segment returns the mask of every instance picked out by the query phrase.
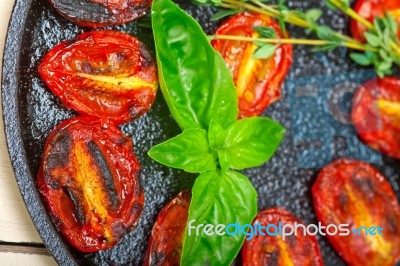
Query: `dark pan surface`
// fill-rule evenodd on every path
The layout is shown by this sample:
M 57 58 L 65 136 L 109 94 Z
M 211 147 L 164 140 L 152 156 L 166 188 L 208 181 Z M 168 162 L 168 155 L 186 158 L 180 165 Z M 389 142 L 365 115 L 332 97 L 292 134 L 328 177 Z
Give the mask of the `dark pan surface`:
M 37 68 L 45 53 L 57 44 L 88 30 L 74 25 L 57 14 L 45 0 L 17 0 L 10 24 L 4 56 L 2 97 L 6 134 L 11 158 L 20 190 L 32 219 L 44 242 L 56 260 L 63 265 L 140 265 L 155 218 L 163 205 L 182 189 L 191 187 L 195 176 L 161 166 L 149 159 L 146 154 L 150 147 L 177 134 L 179 130 L 171 118 L 160 92 L 153 108 L 149 113 L 132 123 L 121 126 L 122 130 L 133 138 L 136 153 L 142 166 L 141 178 L 145 191 L 145 208 L 138 227 L 124 238 L 118 245 L 110 250 L 89 254 L 78 253 L 62 238 L 52 224 L 35 187 L 35 176 L 37 172 L 44 143 L 49 132 L 62 121 L 77 114 L 64 108 L 59 101 L 45 86 L 38 74 Z M 349 62 L 343 49 L 327 54 L 316 54 L 307 48 L 297 46 L 294 50 L 294 61 L 286 82 L 283 99 L 269 109 L 265 114 L 282 123 L 288 130 L 285 140 L 272 160 L 262 167 L 246 171 L 259 194 L 259 210 L 275 206 L 285 207 L 307 223 L 317 223 L 312 207 L 310 188 L 320 168 L 339 157 L 354 157 L 374 164 L 390 181 L 400 199 L 399 181 L 400 165 L 398 161 L 382 156 L 361 144 L 357 138 L 353 128 L 346 119 L 346 112 L 350 107 L 351 95 L 357 85 L 375 76 L 372 71 L 355 67 Z M 115 28 L 137 36 L 152 48 L 152 38 L 148 18 Z M 193 6 L 181 0 L 183 7 L 197 19 L 208 33 L 213 32 L 218 25 L 207 22 L 212 10 Z M 319 238 L 326 265 L 345 265 L 324 239 Z M 347 20 L 338 13 L 327 11 L 323 21 L 337 29 L 347 31 Z M 321 1 L 289 1 L 289 7 L 301 9 L 321 6 Z M 289 27 L 290 34 L 294 37 L 304 35 L 303 30 Z

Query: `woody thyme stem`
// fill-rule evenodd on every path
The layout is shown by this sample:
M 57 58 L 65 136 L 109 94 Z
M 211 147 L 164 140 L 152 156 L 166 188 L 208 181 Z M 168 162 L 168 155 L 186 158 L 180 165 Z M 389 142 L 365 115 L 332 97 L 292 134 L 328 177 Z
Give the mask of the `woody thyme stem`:
M 329 41 L 323 40 L 300 39 L 273 39 L 263 38 L 251 37 L 231 35 L 221 35 L 217 34 L 219 35 L 213 35 L 207 36 L 211 39 L 218 40 L 224 40 L 243 41 L 252 42 L 256 41 L 273 44 L 296 44 L 303 45 L 322 46 L 332 44 L 334 43 Z M 348 47 L 359 50 L 364 51 L 371 50 L 367 47 L 362 47 L 354 46 L 353 48 L 353 43 L 348 43 L 344 42 L 339 45 L 345 46 L 343 47 Z
M 254 4 L 250 4 L 237 0 L 222 0 L 223 5 L 232 9 L 236 8 L 240 9 L 244 9 L 255 12 L 263 14 L 275 18 L 284 18 L 286 22 L 300 27 L 307 28 L 311 27 L 310 23 L 304 19 L 294 14 L 288 13 L 289 14 L 284 14 L 279 10 L 272 6 L 267 5 L 258 0 L 250 0 Z M 368 47 L 362 43 L 350 37 L 337 32 L 334 34 L 342 40 L 344 41 L 339 44 L 342 46 L 362 51 L 372 51 L 376 49 Z M 305 42 L 299 43 L 302 41 L 307 41 L 304 39 L 293 42 L 288 41 L 290 40 L 286 40 L 285 43 L 301 44 L 308 45 L 323 45 L 330 44 L 330 41 L 325 41 L 325 43 L 319 42 L 313 42 L 317 40 L 309 42 Z M 281 38 L 281 43 L 283 43 Z
M 351 8 L 343 6 L 338 0 L 329 0 L 330 2 L 349 16 L 363 25 L 368 29 L 371 30 L 376 31 L 376 30 L 373 24 L 367 20 L 362 17 L 356 12 Z M 389 43 L 391 47 L 396 53 L 396 54 L 400 56 L 400 47 L 392 40 L 390 40 Z
M 284 14 L 280 11 L 273 7 L 265 4 L 257 0 L 250 0 L 254 4 L 250 4 L 236 0 L 222 0 L 222 4 L 227 4 L 232 7 L 235 7 L 241 9 L 247 9 L 247 10 L 259 13 L 275 18 L 284 18 L 286 22 L 303 28 L 307 28 L 311 27 L 310 23 L 298 16 L 294 14 L 288 13 L 289 14 Z M 337 32 L 334 34 L 345 42 L 340 45 L 350 48 L 362 51 L 372 50 L 360 42 L 350 37 Z M 327 45 L 331 42 L 327 41 Z

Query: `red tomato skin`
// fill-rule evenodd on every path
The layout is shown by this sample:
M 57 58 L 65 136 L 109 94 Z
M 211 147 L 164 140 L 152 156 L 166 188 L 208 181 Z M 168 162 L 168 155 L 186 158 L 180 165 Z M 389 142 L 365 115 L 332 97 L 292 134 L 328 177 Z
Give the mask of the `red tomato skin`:
M 97 117 L 106 117 L 118 124 L 129 122 L 148 111 L 153 104 L 158 86 L 158 80 L 155 62 L 147 48 L 139 41 L 130 35 L 115 31 L 97 31 L 84 33 L 76 37 L 75 41 L 66 41 L 58 45 L 48 52 L 39 67 L 39 73 L 50 90 L 61 99 L 62 103 L 68 108 L 72 108 L 81 115 Z
M 245 241 L 241 252 L 242 256 L 243 266 L 256 266 L 271 265 L 284 266 L 288 265 L 301 266 L 315 266 L 324 265 L 317 240 L 315 236 L 299 234 L 296 236 L 292 236 L 284 240 L 283 240 L 281 236 L 258 235 L 249 241 Z M 304 224 L 300 220 L 283 208 L 272 208 L 263 211 L 258 214 L 253 222 L 253 225 L 259 223 L 264 226 L 271 224 L 278 225 L 281 221 L 283 225 L 288 224 Z M 287 257 L 280 254 L 285 254 L 286 251 Z
M 238 89 L 240 118 L 259 115 L 270 105 L 280 99 L 281 95 L 281 86 L 290 68 L 292 60 L 292 46 L 287 44 L 280 45 L 273 56 L 269 59 L 255 60 L 250 60 L 253 53 L 252 49 L 257 48 L 250 42 L 220 40 L 213 40 L 212 45 L 221 54 L 231 71 L 233 75 L 234 82 Z M 216 31 L 215 35 L 236 35 L 248 37 L 252 37 L 255 33 L 252 26 L 265 26 L 272 27 L 276 32 L 279 39 L 283 37 L 279 24 L 267 16 L 259 14 L 246 12 L 240 13 L 230 18 Z M 243 62 L 247 63 L 251 65 L 251 73 L 247 73 L 245 69 L 249 65 L 244 66 Z
M 358 236 L 350 232 L 349 236 L 327 235 L 328 240 L 341 257 L 351 266 L 390 266 L 394 265 L 400 258 L 400 208 L 395 194 L 386 179 L 374 168 L 369 164 L 352 159 L 340 159 L 322 169 L 312 189 L 313 201 L 318 220 L 325 226 L 332 224 L 349 224 L 351 230 L 364 226 L 379 226 L 383 228 L 383 237 L 378 238 L 381 244 L 388 245 L 389 250 L 384 249 L 383 246 L 373 247 L 368 243 L 377 243 L 367 237 L 363 234 Z M 388 254 L 382 256 L 380 252 Z
M 359 15 L 367 20 L 372 23 L 376 17 L 380 17 L 384 16 L 386 11 L 393 11 L 400 10 L 400 2 L 395 0 L 358 0 L 354 7 L 355 12 L 359 14 Z M 364 34 L 368 29 L 363 25 L 357 21 L 351 18 L 350 27 L 351 33 L 354 38 L 362 42 L 366 42 Z M 400 13 L 393 15 L 400 25 Z
M 69 7 L 69 3 L 60 3 L 62 0 L 49 0 L 50 3 L 60 15 L 82 27 L 97 28 L 124 24 L 144 16 L 150 9 L 152 1 L 150 0 L 114 0 L 110 1 L 104 0 L 82 0 L 85 4 L 82 8 L 74 11 L 76 9 Z M 93 14 L 100 9 L 101 6 L 101 13 Z M 88 18 L 91 16 L 92 19 Z M 84 17 L 88 15 L 89 17 Z M 96 9 L 94 9 L 95 5 Z
M 381 79 L 375 79 L 367 82 L 361 86 L 355 94 L 352 104 L 352 120 L 359 136 L 366 144 L 382 153 L 394 158 L 400 159 L 400 124 L 397 122 L 390 123 L 388 119 L 394 115 L 387 115 L 378 109 L 377 104 L 382 100 L 388 101 L 396 104 L 400 104 L 400 80 L 396 78 L 388 77 Z
M 140 166 L 133 152 L 132 140 L 127 137 L 114 125 L 98 119 L 87 117 L 78 117 L 64 121 L 52 131 L 46 141 L 42 159 L 37 179 L 38 188 L 43 197 L 55 225 L 66 239 L 77 249 L 83 252 L 94 252 L 115 246 L 120 239 L 135 227 L 143 209 L 144 196 L 139 177 Z
M 192 192 L 188 191 L 181 192 L 161 210 L 153 227 L 145 257 L 143 264 L 143 266 L 173 266 L 180 265 L 180 259 L 182 251 L 185 231 L 188 218 L 188 214 Z

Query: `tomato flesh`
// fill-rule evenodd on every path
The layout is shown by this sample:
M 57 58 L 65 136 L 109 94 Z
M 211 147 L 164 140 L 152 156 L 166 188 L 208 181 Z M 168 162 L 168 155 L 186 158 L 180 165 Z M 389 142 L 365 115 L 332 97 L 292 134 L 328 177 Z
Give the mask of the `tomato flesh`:
M 400 258 L 400 207 L 396 196 L 387 180 L 373 167 L 365 163 L 350 159 L 340 159 L 325 167 L 320 173 L 312 189 L 315 211 L 320 222 L 326 226 L 330 224 L 348 224 L 350 230 L 356 230 L 363 226 L 369 228 L 374 225 L 383 228 L 383 235 L 369 235 L 362 229 L 359 234 L 350 233 L 346 236 L 334 235 L 327 235 L 328 240 L 339 254 L 349 265 L 382 266 L 394 265 Z
M 290 265 L 297 266 L 314 266 L 323 265 L 323 262 L 318 243 L 315 236 L 308 235 L 304 236 L 301 232 L 297 236 L 293 235 L 284 240 L 281 236 L 274 236 L 265 234 L 265 236 L 259 235 L 244 243 L 242 251 L 243 266 L 258 266 L 269 265 L 286 266 Z M 258 223 L 266 227 L 271 224 L 277 226 L 280 222 L 284 225 L 288 224 L 292 225 L 296 224 L 304 224 L 293 215 L 284 209 L 280 208 L 271 208 L 263 211 L 258 214 L 253 222 L 253 226 Z
M 99 31 L 80 34 L 74 41 L 66 41 L 56 46 L 46 55 L 39 68 L 41 76 L 50 90 L 58 96 L 66 107 L 71 108 L 83 115 L 109 118 L 118 124 L 128 122 L 143 114 L 150 109 L 155 98 L 158 85 L 155 63 L 150 53 L 142 43 L 132 36 L 116 31 Z
M 372 23 L 376 17 L 381 17 L 385 16 L 385 13 L 388 12 L 396 19 L 400 26 L 400 1 L 390 0 L 358 0 L 354 7 L 355 12 L 359 14 L 359 15 L 367 20 Z M 352 19 L 350 23 L 350 27 L 351 31 L 353 37 L 363 42 L 367 42 L 363 34 L 367 31 L 367 28 L 359 22 L 353 19 Z M 400 37 L 400 30 L 399 35 Z
M 132 140 L 125 136 L 116 126 L 100 120 L 86 117 L 68 119 L 51 132 L 46 142 L 41 164 L 37 179 L 38 188 L 44 198 L 56 226 L 70 243 L 79 250 L 85 252 L 92 252 L 113 247 L 123 236 L 135 227 L 143 208 L 144 194 L 140 184 L 139 175 L 140 166 L 133 152 Z
M 395 158 L 400 159 L 400 79 L 388 77 L 381 79 L 377 79 L 369 81 L 362 85 L 355 94 L 353 99 L 352 116 L 352 120 L 360 138 L 371 147 L 385 154 Z
M 253 59 L 253 55 L 258 46 L 251 42 L 224 40 L 213 40 L 212 44 L 215 49 L 220 52 L 232 73 L 235 85 L 236 85 L 239 99 L 239 108 L 240 112 L 239 116 L 240 118 L 259 115 L 271 104 L 280 99 L 281 95 L 281 86 L 290 67 L 292 60 L 292 46 L 285 44 L 278 47 L 274 55 L 267 59 Z M 258 35 L 253 29 L 254 26 L 265 26 L 273 28 L 279 38 L 283 37 L 279 24 L 267 16 L 259 14 L 246 12 L 237 14 L 229 19 L 216 31 L 215 35 L 229 35 L 249 37 L 258 37 Z
M 179 194 L 162 209 L 158 216 L 152 231 L 148 247 L 144 261 L 143 266 L 150 265 L 154 266 L 158 265 L 167 266 L 171 266 L 180 265 L 180 259 L 182 251 L 185 231 L 188 218 L 188 214 L 191 197 L 191 192 L 187 191 L 184 191 Z
M 143 16 L 149 11 L 152 1 L 150 0 L 74 0 L 50 0 L 50 2 L 57 12 L 66 18 L 81 26 L 95 28 L 123 24 Z

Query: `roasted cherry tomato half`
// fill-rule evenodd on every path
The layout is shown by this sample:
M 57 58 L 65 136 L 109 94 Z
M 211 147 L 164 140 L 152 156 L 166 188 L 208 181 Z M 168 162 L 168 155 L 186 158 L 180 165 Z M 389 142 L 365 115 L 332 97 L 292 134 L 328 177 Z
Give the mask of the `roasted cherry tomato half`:
M 45 57 L 39 68 L 40 74 L 47 85 L 61 100 L 66 107 L 71 108 L 83 115 L 102 117 L 108 117 L 117 123 L 124 123 L 132 120 L 150 109 L 155 97 L 158 86 L 156 66 L 151 54 L 142 43 L 132 36 L 116 31 L 98 31 L 80 34 L 74 41 L 66 41 L 53 48 Z
M 162 209 L 158 216 L 152 231 L 144 261 L 143 266 L 171 266 L 180 265 L 180 259 L 182 251 L 185 232 L 187 222 L 191 196 L 191 191 L 184 191 L 179 194 Z
M 354 10 L 362 17 L 366 19 L 372 23 L 376 17 L 381 17 L 385 16 L 386 12 L 389 12 L 397 21 L 400 25 L 400 1 L 394 0 L 358 0 L 355 5 Z M 363 42 L 367 41 L 365 40 L 364 34 L 367 30 L 367 28 L 356 20 L 352 19 L 351 22 L 351 32 L 353 37 Z
M 279 46 L 276 50 L 275 54 L 268 59 L 253 59 L 254 52 L 258 49 L 257 45 L 251 42 L 224 40 L 213 40 L 212 44 L 215 49 L 220 52 L 232 73 L 235 85 L 236 85 L 239 99 L 239 108 L 240 112 L 239 117 L 247 117 L 261 114 L 269 105 L 280 99 L 281 95 L 281 86 L 290 67 L 292 60 L 292 46 L 287 44 Z M 266 26 L 274 29 L 278 37 L 283 37 L 279 24 L 267 16 L 259 14 L 246 12 L 237 14 L 229 19 L 216 31 L 215 35 L 230 35 L 250 37 L 258 37 L 258 34 L 253 29 L 254 26 Z
M 86 117 L 80 117 L 67 120 L 59 125 L 50 134 L 46 142 L 37 181 L 39 190 L 43 196 L 56 226 L 70 243 L 79 250 L 85 252 L 92 252 L 113 247 L 123 236 L 135 227 L 141 214 L 143 207 L 144 196 L 139 177 L 140 166 L 134 154 L 131 139 L 127 137 L 115 126 L 97 119 Z
M 396 196 L 388 182 L 378 171 L 368 164 L 350 159 L 340 159 L 325 167 L 320 173 L 312 189 L 315 211 L 320 222 L 325 226 L 332 224 L 337 226 L 344 225 L 350 230 L 343 235 L 335 234 L 327 234 L 327 238 L 338 253 L 349 265 L 366 266 L 393 266 L 400 258 L 400 207 Z
M 273 234 L 278 234 L 277 229 L 280 223 L 283 225 L 290 225 L 294 226 L 295 223 L 304 225 L 299 219 L 284 209 L 280 208 L 272 208 L 259 213 L 253 222 L 254 227 L 258 224 L 265 227 L 274 226 L 267 230 L 270 234 L 266 232 L 260 232 L 266 235 L 258 234 L 250 240 L 245 242 L 241 253 L 244 266 L 258 266 L 271 265 L 284 266 L 288 265 L 299 266 L 314 266 L 323 265 L 323 262 L 318 243 L 316 237 L 311 235 L 306 235 L 299 233 L 296 235 L 287 236 L 285 240 L 281 235 L 273 236 Z
M 352 115 L 352 119 L 360 138 L 371 147 L 385 154 L 395 158 L 400 159 L 400 79 L 387 77 L 387 78 L 371 80 L 364 84 L 356 93 L 353 99 Z
M 50 0 L 50 2 L 57 11 L 60 14 L 64 17 L 81 26 L 95 28 L 123 24 L 143 16 L 148 12 L 151 6 L 151 0 Z

